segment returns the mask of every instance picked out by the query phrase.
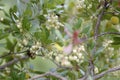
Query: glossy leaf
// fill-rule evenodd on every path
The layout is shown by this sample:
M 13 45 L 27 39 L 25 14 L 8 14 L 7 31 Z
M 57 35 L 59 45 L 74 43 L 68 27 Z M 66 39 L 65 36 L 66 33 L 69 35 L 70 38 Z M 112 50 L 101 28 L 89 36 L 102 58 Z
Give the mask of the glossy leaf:
M 75 28 L 76 30 L 80 29 L 82 22 L 82 18 L 79 18 L 76 24 L 75 23 Z

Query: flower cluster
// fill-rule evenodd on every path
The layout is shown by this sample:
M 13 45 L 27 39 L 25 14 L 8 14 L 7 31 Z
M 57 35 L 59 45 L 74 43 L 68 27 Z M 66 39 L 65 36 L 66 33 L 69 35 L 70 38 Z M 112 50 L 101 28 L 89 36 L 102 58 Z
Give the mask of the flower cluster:
M 56 62 L 62 66 L 71 66 L 74 64 L 70 63 L 73 61 L 79 64 L 83 62 L 84 57 L 82 52 L 85 51 L 84 46 L 80 45 L 79 46 L 75 46 L 72 51 L 72 53 L 68 55 L 63 52 L 58 51 L 54 50 L 56 51 L 54 53 L 53 51 L 46 55 L 50 58 L 53 59 L 54 58 Z
M 82 8 L 85 8 L 84 0 L 77 0 L 76 3 L 76 8 L 78 9 Z
M 76 3 L 76 9 L 78 9 L 78 10 L 83 8 L 87 8 L 88 9 L 92 8 L 92 4 L 86 5 L 84 2 L 84 0 L 77 0 Z
M 84 50 L 85 52 L 84 46 L 80 45 L 75 47 L 74 48 L 71 55 L 69 55 L 69 60 L 73 61 L 71 60 L 73 60 L 79 63 L 79 62 L 83 62 L 84 57 L 82 53 Z
M 23 32 L 22 25 L 21 21 L 20 20 L 16 20 L 16 22 L 17 28 L 21 31 L 19 32 Z
M 17 41 L 19 41 L 18 46 L 22 48 L 25 46 L 27 46 L 29 41 L 29 40 L 25 38 L 23 39 Z
M 59 29 L 59 28 L 64 26 L 60 21 L 59 23 L 58 16 L 53 13 L 48 13 L 50 14 L 44 15 L 47 19 L 46 24 L 47 29 L 50 30 L 52 28 Z
M 113 42 L 112 40 L 105 40 L 103 43 L 103 45 L 105 48 L 109 46 L 109 44 Z
M 32 46 L 30 49 L 30 53 L 33 53 L 38 54 L 39 49 L 41 48 L 41 44 L 39 42 L 35 42 L 37 43 L 33 45 Z

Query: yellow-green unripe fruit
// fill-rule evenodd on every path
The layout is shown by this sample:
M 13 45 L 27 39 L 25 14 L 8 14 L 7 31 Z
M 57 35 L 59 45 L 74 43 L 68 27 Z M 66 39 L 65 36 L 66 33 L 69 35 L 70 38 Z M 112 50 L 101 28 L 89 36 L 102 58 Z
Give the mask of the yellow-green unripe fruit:
M 107 28 L 112 26 L 111 20 L 110 22 L 109 20 L 106 24 L 106 26 Z
M 26 80 L 27 79 L 31 78 L 30 74 L 28 73 L 26 73 L 25 76 Z
M 116 16 L 112 16 L 110 20 L 113 25 L 115 25 L 119 24 L 119 18 Z

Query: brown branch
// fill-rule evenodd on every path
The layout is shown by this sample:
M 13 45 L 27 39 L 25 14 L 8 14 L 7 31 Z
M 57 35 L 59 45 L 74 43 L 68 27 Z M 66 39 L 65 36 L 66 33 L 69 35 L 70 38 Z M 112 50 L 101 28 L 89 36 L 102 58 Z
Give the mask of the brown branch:
M 100 36 L 111 34 L 116 35 L 120 35 L 120 32 L 105 32 L 100 34 L 99 33 L 98 37 L 102 37 Z
M 23 53 L 28 51 L 26 50 L 27 51 L 23 51 L 15 53 L 10 52 L 0 56 L 0 58 L 3 58 L 11 54 L 18 54 Z
M 97 40 L 98 36 L 99 32 L 98 34 L 99 30 L 100 24 L 103 14 L 104 14 L 105 6 L 104 6 L 102 10 L 98 16 L 97 20 L 94 31 L 95 35 L 94 33 L 95 45 L 93 51 L 94 54 L 96 52 Z M 105 4 L 105 3 L 104 2 L 104 4 Z
M 93 49 L 93 54 L 91 54 L 89 62 L 88 72 L 87 70 L 88 75 L 84 75 L 87 77 L 89 75 L 91 75 L 93 78 L 94 74 L 94 65 L 93 56 L 96 51 L 97 41 L 98 36 L 99 32 L 98 34 L 99 31 L 100 23 L 105 10 L 104 8 L 106 7 L 103 7 L 103 8 L 99 15 L 98 16 L 97 21 L 95 27 L 94 34 L 95 32 L 94 37 L 95 41 L 95 45 Z M 85 80 L 84 77 L 83 80 Z
M 97 37 L 99 33 L 98 34 L 99 31 L 100 23 L 103 16 L 105 12 L 105 10 L 109 7 L 108 4 L 109 6 L 112 2 L 112 0 L 108 1 L 106 0 L 102 1 L 104 2 L 103 5 L 103 7 L 101 11 L 98 15 L 97 21 L 95 27 L 95 31 L 94 29 L 95 35 L 94 36 L 96 41 L 97 39 Z
M 116 66 L 116 67 L 111 68 L 107 70 L 95 75 L 93 78 L 95 80 L 100 78 L 107 74 L 110 74 L 108 73 L 114 72 L 120 70 L 120 66 Z M 77 80 L 86 80 L 86 76 L 83 77 Z
M 100 25 L 101 20 L 104 13 L 104 8 L 98 16 L 97 23 L 96 21 L 95 32 L 94 30 L 95 34 L 94 37 L 96 41 L 97 39 L 98 33 Z
M 76 80 L 86 80 L 87 78 L 87 76 L 83 76 L 82 78 Z
M 95 46 L 93 50 L 93 53 L 97 52 L 96 51 L 97 39 L 98 39 L 99 31 L 100 23 L 103 16 L 105 12 L 109 7 L 108 5 L 112 4 L 113 0 L 107 1 L 108 0 L 104 0 L 103 7 L 101 11 L 98 16 L 97 20 L 94 31 L 95 35 L 94 33 L 95 45 Z
M 94 33 L 95 33 L 94 36 L 95 41 L 95 45 L 93 49 L 93 53 L 90 57 L 89 64 L 90 69 L 89 67 L 88 70 L 89 76 L 90 74 L 93 78 L 94 74 L 94 66 L 93 55 L 95 54 L 97 45 L 97 41 L 99 33 L 99 31 L 100 23 L 105 11 L 106 11 L 106 8 L 107 10 L 109 6 L 112 1 L 112 0 L 109 2 L 106 0 L 104 0 L 103 7 L 101 11 L 98 15 L 97 21 L 95 26 Z
M 47 72 L 44 74 L 34 76 L 30 79 L 28 80 L 34 80 L 42 77 L 49 76 L 53 76 L 61 80 L 67 80 L 67 78 L 63 77 L 60 75 L 56 73 L 48 72 Z
M 28 58 L 28 56 L 24 56 L 22 57 L 13 59 L 13 60 L 8 62 L 5 64 L 0 66 L 0 70 L 6 69 L 5 68 L 10 66 L 11 65 L 12 65 L 20 61 L 20 60 L 24 60 Z
M 101 72 L 101 73 L 94 76 L 94 79 L 98 79 L 102 77 L 106 74 L 111 73 L 109 72 L 114 72 L 120 70 L 120 66 L 116 66 L 116 67 L 111 68 L 103 72 Z

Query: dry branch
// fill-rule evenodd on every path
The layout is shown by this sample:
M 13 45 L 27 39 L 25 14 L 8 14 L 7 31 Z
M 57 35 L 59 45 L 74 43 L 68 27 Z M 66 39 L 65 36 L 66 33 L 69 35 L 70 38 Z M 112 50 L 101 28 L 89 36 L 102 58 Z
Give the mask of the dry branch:
M 24 60 L 30 57 L 27 56 L 23 56 L 23 57 L 13 59 L 13 60 L 8 62 L 5 64 L 0 66 L 0 70 L 6 69 L 5 68 L 10 66 L 11 65 L 12 65 L 20 61 L 20 60 Z
M 114 72 L 120 70 L 120 66 L 116 66 L 116 67 L 111 68 L 103 72 L 101 72 L 101 73 L 94 76 L 94 79 L 98 79 L 102 77 L 106 74 L 111 73 L 109 72 Z
M 102 37 L 101 36 L 110 34 L 113 35 L 111 34 L 116 35 L 120 35 L 120 32 L 105 32 L 100 34 L 99 33 L 98 37 Z
M 44 74 L 34 76 L 30 79 L 28 80 L 33 80 L 47 76 L 53 76 L 61 80 L 67 80 L 67 78 L 63 77 L 60 75 L 56 73 L 48 72 L 47 72 Z
M 105 75 L 110 73 L 113 72 L 120 70 L 120 65 L 115 67 L 114 67 L 100 73 L 95 75 L 94 77 L 93 75 L 93 79 L 96 80 L 104 76 Z M 85 76 L 79 79 L 77 80 L 86 80 L 86 77 Z

